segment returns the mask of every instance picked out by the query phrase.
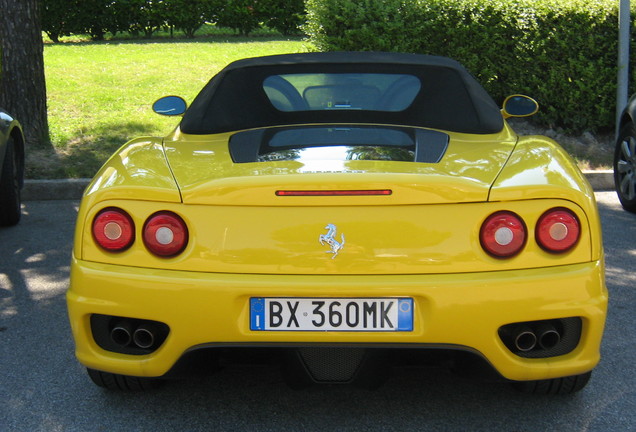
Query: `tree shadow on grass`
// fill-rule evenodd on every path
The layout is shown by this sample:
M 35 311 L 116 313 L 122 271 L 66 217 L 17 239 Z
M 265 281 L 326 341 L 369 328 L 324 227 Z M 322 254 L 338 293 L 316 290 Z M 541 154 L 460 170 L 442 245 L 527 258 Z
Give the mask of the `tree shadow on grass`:
M 156 132 L 156 125 L 149 123 L 129 122 L 123 123 L 102 124 L 91 130 L 77 130 L 69 141 L 61 148 L 28 151 L 27 157 L 26 176 L 32 179 L 82 178 L 91 178 L 114 152 L 124 144 L 133 138 L 151 135 Z

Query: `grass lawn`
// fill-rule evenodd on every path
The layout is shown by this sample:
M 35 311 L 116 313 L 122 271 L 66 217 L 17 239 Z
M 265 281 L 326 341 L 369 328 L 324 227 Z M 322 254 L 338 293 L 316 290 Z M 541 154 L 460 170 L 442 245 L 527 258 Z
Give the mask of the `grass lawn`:
M 190 102 L 208 80 L 217 72 L 232 61 L 246 57 L 307 51 L 307 44 L 299 39 L 286 40 L 272 37 L 261 37 L 248 40 L 235 37 L 220 37 L 185 41 L 177 40 L 119 41 L 104 43 L 80 43 L 46 44 L 44 51 L 50 132 L 55 152 L 29 152 L 27 178 L 92 177 L 102 164 L 117 148 L 130 139 L 142 135 L 161 136 L 166 134 L 178 123 L 179 119 L 159 116 L 152 112 L 151 105 L 158 97 L 174 94 L 182 96 Z

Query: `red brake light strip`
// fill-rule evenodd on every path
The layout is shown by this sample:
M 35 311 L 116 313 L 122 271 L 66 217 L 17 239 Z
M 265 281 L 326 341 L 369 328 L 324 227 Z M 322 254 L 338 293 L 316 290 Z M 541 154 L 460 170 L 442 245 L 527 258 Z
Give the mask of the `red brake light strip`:
M 384 189 L 380 190 L 280 190 L 276 191 L 276 196 L 387 196 L 392 194 L 392 190 L 388 189 Z

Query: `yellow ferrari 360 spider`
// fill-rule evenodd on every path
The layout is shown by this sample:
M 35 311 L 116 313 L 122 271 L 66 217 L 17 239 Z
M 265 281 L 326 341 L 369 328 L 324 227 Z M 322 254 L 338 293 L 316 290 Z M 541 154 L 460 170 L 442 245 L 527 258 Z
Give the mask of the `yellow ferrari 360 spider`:
M 533 114 L 538 108 L 534 99 L 514 94 L 499 108 L 472 75 L 453 59 L 420 55 L 377 53 L 311 53 L 246 59 L 232 63 L 211 79 L 187 109 L 184 99 L 169 95 L 153 105 L 158 114 L 183 116 L 177 128 L 164 138 L 145 137 L 131 140 L 112 156 L 85 191 L 78 216 L 67 300 L 77 357 L 97 385 L 120 390 L 149 388 L 161 379 L 248 358 L 279 362 L 290 383 L 354 383 L 377 386 L 391 366 L 429 364 L 432 359 L 462 371 L 485 370 L 525 391 L 537 393 L 572 393 L 584 388 L 598 360 L 607 304 L 600 224 L 592 189 L 569 156 L 553 140 L 540 136 L 517 136 L 505 119 Z

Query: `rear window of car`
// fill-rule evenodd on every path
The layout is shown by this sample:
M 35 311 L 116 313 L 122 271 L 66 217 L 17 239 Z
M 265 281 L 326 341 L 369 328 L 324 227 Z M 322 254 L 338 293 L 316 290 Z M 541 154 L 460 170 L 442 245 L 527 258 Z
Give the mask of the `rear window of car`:
M 448 135 L 438 131 L 401 127 L 377 126 L 329 125 L 331 126 L 307 126 L 250 130 L 237 133 L 230 138 L 229 149 L 235 163 L 285 161 L 336 160 L 344 161 L 351 160 L 397 161 L 437 163 L 445 152 L 448 142 Z
M 398 112 L 407 109 L 413 102 L 421 88 L 420 80 L 416 76 L 405 74 L 362 73 L 313 73 L 309 74 L 293 74 L 273 75 L 266 78 L 263 82 L 263 89 L 272 104 L 277 110 L 285 112 L 304 111 L 339 110 L 356 110 Z

